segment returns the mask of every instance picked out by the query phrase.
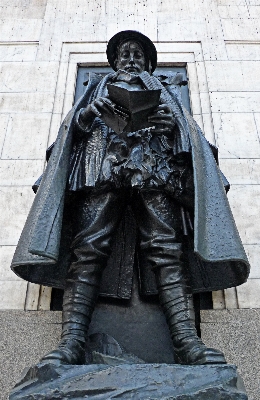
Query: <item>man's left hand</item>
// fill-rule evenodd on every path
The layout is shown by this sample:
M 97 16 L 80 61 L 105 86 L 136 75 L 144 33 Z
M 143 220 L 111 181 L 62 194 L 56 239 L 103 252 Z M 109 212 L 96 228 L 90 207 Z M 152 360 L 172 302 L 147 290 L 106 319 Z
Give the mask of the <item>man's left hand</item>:
M 171 109 L 167 104 L 162 104 L 156 108 L 150 116 L 148 116 L 148 122 L 149 122 L 155 125 L 155 126 L 152 131 L 155 133 L 166 133 L 166 134 L 171 132 L 175 125 L 175 118 Z

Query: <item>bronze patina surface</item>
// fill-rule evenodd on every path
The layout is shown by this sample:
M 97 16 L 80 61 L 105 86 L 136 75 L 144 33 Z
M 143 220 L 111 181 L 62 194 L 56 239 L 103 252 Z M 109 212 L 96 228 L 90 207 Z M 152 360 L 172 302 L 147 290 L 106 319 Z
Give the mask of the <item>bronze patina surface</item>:
M 208 143 L 195 121 L 182 105 L 179 86 L 187 83 L 180 74 L 155 75 L 157 58 L 155 46 L 147 37 L 137 31 L 124 31 L 117 34 L 109 41 L 107 49 L 108 60 L 115 72 L 103 77 L 92 74 L 85 92 L 63 121 L 56 141 L 48 152 L 48 164 L 44 173 L 34 187 L 37 193 L 12 262 L 12 269 L 19 276 L 32 282 L 65 289 L 63 303 L 63 326 L 61 342 L 56 349 L 43 357 L 42 361 L 56 365 L 83 364 L 93 362 L 88 342 L 88 329 L 103 278 L 102 293 L 117 298 L 129 298 L 131 289 L 124 297 L 122 287 L 129 288 L 134 261 L 138 259 L 139 277 L 147 295 L 157 293 L 168 324 L 173 344 L 175 360 L 181 364 L 195 365 L 210 364 L 226 364 L 223 352 L 206 347 L 198 336 L 195 326 L 192 293 L 227 288 L 241 284 L 247 280 L 249 265 L 226 196 L 229 184 L 217 165 L 217 149 Z M 112 286 L 119 275 L 121 285 Z M 118 244 L 120 257 L 116 257 Z

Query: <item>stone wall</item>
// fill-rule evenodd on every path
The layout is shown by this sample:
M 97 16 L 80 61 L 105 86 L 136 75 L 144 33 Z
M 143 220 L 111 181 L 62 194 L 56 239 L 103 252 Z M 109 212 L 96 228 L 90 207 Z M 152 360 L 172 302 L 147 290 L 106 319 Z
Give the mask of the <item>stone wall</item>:
M 260 39 L 259 26 L 260 6 L 258 0 L 208 0 L 204 1 L 184 0 L 175 1 L 167 0 L 129 0 L 127 4 L 122 0 L 76 0 L 72 1 L 52 0 L 2 0 L 0 7 L 1 22 L 0 31 L 0 186 L 1 227 L 0 234 L 0 309 L 48 309 L 50 302 L 50 289 L 28 284 L 17 277 L 8 269 L 13 252 L 34 196 L 31 190 L 31 185 L 44 169 L 45 148 L 54 141 L 61 120 L 72 105 L 78 64 L 87 65 L 107 65 L 105 53 L 107 40 L 119 30 L 128 29 L 140 30 L 151 38 L 157 46 L 159 65 L 186 65 L 189 78 L 189 88 L 193 114 L 209 140 L 219 146 L 221 168 L 231 182 L 232 187 L 229 198 L 242 240 L 252 265 L 252 270 L 249 282 L 236 289 L 214 293 L 214 308 L 260 308 L 260 270 L 258 264 L 260 248 L 260 236 L 258 217 L 260 206 L 260 81 Z

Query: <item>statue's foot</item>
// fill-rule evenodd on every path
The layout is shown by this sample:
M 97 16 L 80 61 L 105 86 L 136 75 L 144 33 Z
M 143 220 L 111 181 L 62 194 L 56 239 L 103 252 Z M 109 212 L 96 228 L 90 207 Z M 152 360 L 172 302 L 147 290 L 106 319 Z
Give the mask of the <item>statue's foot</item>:
M 43 357 L 41 358 L 41 362 L 48 362 L 57 365 L 57 366 L 62 365 L 72 365 L 70 364 L 79 365 L 85 364 L 85 347 L 84 343 L 80 341 L 75 338 L 63 338 L 56 349 L 48 353 Z
M 202 343 L 196 341 L 196 343 L 191 343 L 179 349 L 175 349 L 175 356 L 176 360 L 179 364 L 190 365 L 218 364 L 227 364 L 223 353 L 218 350 L 213 348 L 209 348 Z

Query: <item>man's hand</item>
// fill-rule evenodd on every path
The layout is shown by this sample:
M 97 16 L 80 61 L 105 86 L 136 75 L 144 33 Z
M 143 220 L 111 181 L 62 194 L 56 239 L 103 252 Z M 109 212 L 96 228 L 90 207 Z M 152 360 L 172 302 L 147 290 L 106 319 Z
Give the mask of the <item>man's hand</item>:
M 175 118 L 170 107 L 166 104 L 162 104 L 156 108 L 150 116 L 148 116 L 148 122 L 155 124 L 155 128 L 152 131 L 156 133 L 166 133 L 166 134 L 171 132 L 175 125 Z
M 94 119 L 96 116 L 100 118 L 102 118 L 103 111 L 104 112 L 110 112 L 110 110 L 108 106 L 110 104 L 114 104 L 108 98 L 98 97 L 94 102 L 90 104 L 81 112 L 80 116 L 80 120 L 86 125 L 92 123 Z

